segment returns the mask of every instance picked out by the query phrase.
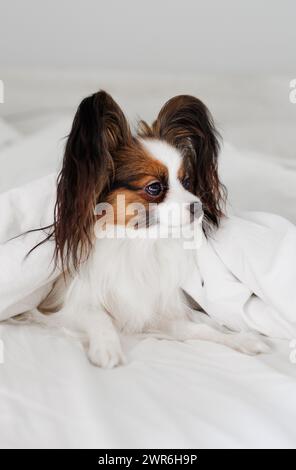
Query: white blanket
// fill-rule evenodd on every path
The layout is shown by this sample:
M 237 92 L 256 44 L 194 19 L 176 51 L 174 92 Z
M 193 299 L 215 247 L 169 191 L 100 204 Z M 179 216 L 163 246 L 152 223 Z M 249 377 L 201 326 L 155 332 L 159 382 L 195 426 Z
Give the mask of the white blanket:
M 204 309 L 212 318 L 234 330 L 250 327 L 270 336 L 280 338 L 296 338 L 296 262 L 296 229 L 294 225 L 279 216 L 263 213 L 242 213 L 237 216 L 229 215 L 223 219 L 222 227 L 207 240 L 204 238 L 202 246 L 197 252 L 196 271 L 191 274 L 184 288 Z M 0 197 L 0 212 L 1 216 L 0 235 L 0 262 L 3 267 L 0 276 L 0 318 L 4 319 L 32 308 L 48 293 L 52 282 L 59 273 L 53 271 L 52 261 L 53 251 L 53 242 L 48 242 L 42 245 L 26 258 L 27 254 L 33 246 L 45 237 L 46 232 L 34 232 L 9 240 L 28 230 L 50 225 L 53 221 L 53 210 L 55 198 L 55 173 L 37 180 L 30 184 L 3 193 Z
M 248 357 L 217 344 L 196 341 L 184 343 L 151 339 L 126 339 L 124 347 L 128 360 L 128 366 L 105 372 L 90 365 L 77 340 L 60 336 L 37 326 L 13 325 L 0 323 L 0 339 L 4 347 L 3 365 L 0 358 L 0 447 L 161 447 L 192 448 L 220 447 L 295 447 L 296 437 L 295 367 L 296 343 L 273 339 L 271 354 L 254 357 Z M 47 176 L 56 169 L 56 140 L 67 133 L 67 124 L 57 123 L 53 128 L 32 137 L 0 154 L 0 162 L 5 162 L 6 174 L 1 173 L 0 221 L 1 243 L 0 253 L 1 271 L 1 319 L 6 318 L 37 303 L 44 293 L 53 247 L 48 243 L 22 263 L 24 253 L 44 235 L 37 233 L 3 244 L 5 240 L 37 225 L 50 223 L 54 200 L 55 174 Z M 232 202 L 235 207 L 276 211 L 296 222 L 295 174 L 267 159 L 261 162 L 264 173 L 255 174 L 257 181 L 264 182 L 264 192 L 260 184 L 252 186 L 250 206 L 242 193 L 247 192 L 253 181 L 255 160 L 250 152 L 238 152 L 228 145 L 227 154 L 222 155 L 223 178 L 229 189 Z M 267 219 L 261 216 L 242 214 L 242 218 L 233 219 L 238 230 L 244 230 L 244 223 L 266 232 Z M 219 298 L 227 301 L 223 305 L 228 317 L 245 325 L 246 315 L 228 308 L 234 304 L 219 287 Z M 238 297 L 243 298 L 236 279 L 222 271 L 221 275 L 232 287 L 236 286 Z M 233 258 L 232 273 L 239 269 L 241 259 Z M 244 182 L 235 169 L 244 166 Z M 261 304 L 256 318 L 265 320 Z M 289 311 L 281 313 L 281 319 L 291 319 Z M 211 311 L 219 321 L 220 308 Z M 211 246 L 211 254 L 216 255 L 214 240 Z M 244 294 L 248 300 L 252 288 L 248 288 Z M 225 244 L 226 253 L 234 246 Z M 281 221 L 280 226 L 286 230 L 287 224 Z M 283 184 L 275 185 L 279 176 Z M 240 243 L 235 248 L 245 249 Z
M 264 213 L 246 213 L 239 216 L 230 215 L 223 220 L 222 227 L 207 240 L 204 238 L 202 245 L 197 252 L 196 271 L 191 274 L 184 288 L 204 309 L 213 318 L 232 329 L 244 329 L 248 326 L 273 337 L 284 338 L 296 337 L 296 262 L 296 229 L 294 225 L 280 217 Z M 50 225 L 53 220 L 53 209 L 55 197 L 55 175 L 50 175 L 33 183 L 6 193 L 0 197 L 1 225 L 1 237 L 0 258 L 2 267 L 0 281 L 0 318 L 4 319 L 10 316 L 37 306 L 37 302 L 48 293 L 52 281 L 59 273 L 52 270 L 53 242 L 47 242 L 39 247 L 28 258 L 24 258 L 33 246 L 45 237 L 45 232 L 35 232 L 7 241 L 7 233 L 13 236 L 30 229 Z
M 246 212 L 236 216 L 230 215 L 224 219 L 220 228 L 211 238 L 205 240 L 197 253 L 197 270 L 184 287 L 212 318 L 232 329 L 241 330 L 249 327 L 271 337 L 284 338 L 296 338 L 296 263 L 292 261 L 296 259 L 296 227 L 286 220 L 276 215 L 256 212 Z

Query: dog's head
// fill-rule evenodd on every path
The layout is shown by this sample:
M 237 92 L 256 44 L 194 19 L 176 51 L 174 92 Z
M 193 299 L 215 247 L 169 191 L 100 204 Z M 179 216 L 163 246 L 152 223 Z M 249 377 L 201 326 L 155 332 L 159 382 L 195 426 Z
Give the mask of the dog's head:
M 126 118 L 117 103 L 103 90 L 82 101 L 76 113 L 66 146 L 62 169 L 58 178 L 57 199 L 55 213 L 54 234 L 56 245 L 56 256 L 62 260 L 63 265 L 78 267 L 81 261 L 87 257 L 91 249 L 94 238 L 94 226 L 102 214 L 96 207 L 111 207 L 112 218 L 108 217 L 108 223 L 128 226 L 133 218 L 133 229 L 137 230 L 155 225 L 185 226 L 197 220 L 201 223 L 202 217 L 204 232 L 210 227 L 217 227 L 222 214 L 223 188 L 219 181 L 217 170 L 217 161 L 219 146 L 217 135 L 211 115 L 204 104 L 195 97 L 184 95 L 174 97 L 165 104 L 151 126 L 141 120 L 137 135 L 133 136 Z M 140 208 L 135 222 L 133 208 Z

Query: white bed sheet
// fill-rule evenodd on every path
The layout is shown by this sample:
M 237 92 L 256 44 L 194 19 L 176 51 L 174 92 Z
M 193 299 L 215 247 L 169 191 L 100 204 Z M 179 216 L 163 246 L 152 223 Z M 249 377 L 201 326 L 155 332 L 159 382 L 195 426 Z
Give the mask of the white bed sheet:
M 0 366 L 0 447 L 93 447 L 100 448 L 157 447 L 198 448 L 221 447 L 296 447 L 296 364 L 290 360 L 296 358 L 295 346 L 283 341 L 272 341 L 273 352 L 268 355 L 248 357 L 219 345 L 206 342 L 193 342 L 181 343 L 163 340 L 126 338 L 124 344 L 128 359 L 127 366 L 108 371 L 98 369 L 89 364 L 78 342 L 74 339 L 33 326 L 1 324 L 0 337 L 4 346 L 4 361 Z M 221 165 L 222 177 L 229 188 L 232 204 L 243 209 L 256 209 L 278 212 L 296 222 L 295 162 L 290 159 L 288 165 L 264 155 L 238 151 L 233 146 L 227 146 Z M 57 168 L 61 149 L 60 138 L 67 133 L 70 119 L 64 118 L 52 126 L 0 151 L 0 162 L 8 170 L 0 182 L 1 191 L 24 184 Z M 261 164 L 256 174 L 254 164 L 260 160 Z M 276 184 L 279 175 L 283 184 Z
M 180 343 L 153 339 L 126 339 L 125 344 L 128 360 L 126 366 L 107 371 L 96 368 L 90 364 L 76 341 L 53 334 L 37 327 L 4 325 L 0 327 L 1 336 L 5 343 L 5 363 L 0 366 L 1 387 L 0 414 L 1 418 L 0 435 L 0 447 L 157 448 L 266 447 L 294 447 L 296 440 L 295 364 L 289 362 L 290 350 L 286 342 L 278 342 L 272 354 L 255 357 L 246 356 L 216 344 L 201 342 Z

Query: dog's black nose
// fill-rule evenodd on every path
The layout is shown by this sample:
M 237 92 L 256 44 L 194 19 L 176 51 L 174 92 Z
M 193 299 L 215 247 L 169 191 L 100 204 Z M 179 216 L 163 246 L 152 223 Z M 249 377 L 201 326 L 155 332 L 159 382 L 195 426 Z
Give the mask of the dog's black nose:
M 198 201 L 199 202 L 195 201 L 195 202 L 190 203 L 188 208 L 191 215 L 193 217 L 197 219 L 203 214 L 202 203 Z

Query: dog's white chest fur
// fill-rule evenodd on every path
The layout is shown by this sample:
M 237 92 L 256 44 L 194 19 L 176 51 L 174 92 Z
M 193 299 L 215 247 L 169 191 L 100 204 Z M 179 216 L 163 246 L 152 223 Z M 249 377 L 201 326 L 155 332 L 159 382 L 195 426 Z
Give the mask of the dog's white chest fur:
M 184 318 L 186 314 L 186 304 L 180 286 L 193 268 L 194 260 L 194 255 L 191 250 L 184 249 L 182 240 L 169 239 L 149 240 L 128 240 L 106 240 L 98 240 L 93 253 L 92 258 L 88 267 L 88 274 L 90 278 L 91 290 L 97 296 L 97 300 L 110 314 L 119 328 L 129 333 L 142 331 L 151 328 L 155 328 L 160 321 L 171 318 Z

